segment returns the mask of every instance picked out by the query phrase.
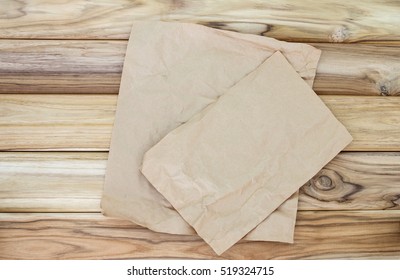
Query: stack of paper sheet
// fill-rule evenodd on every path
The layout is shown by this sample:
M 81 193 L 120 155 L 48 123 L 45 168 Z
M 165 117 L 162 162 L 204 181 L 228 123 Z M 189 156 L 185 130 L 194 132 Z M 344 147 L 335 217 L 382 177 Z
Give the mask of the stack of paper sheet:
M 148 21 L 134 23 L 126 54 L 107 168 L 102 204 L 103 214 L 127 219 L 156 231 L 178 234 L 198 234 L 219 254 L 241 239 L 292 242 L 297 209 L 298 189 L 313 176 L 351 141 L 351 136 L 311 89 L 321 51 L 309 45 L 283 42 L 265 37 L 218 30 L 192 24 Z

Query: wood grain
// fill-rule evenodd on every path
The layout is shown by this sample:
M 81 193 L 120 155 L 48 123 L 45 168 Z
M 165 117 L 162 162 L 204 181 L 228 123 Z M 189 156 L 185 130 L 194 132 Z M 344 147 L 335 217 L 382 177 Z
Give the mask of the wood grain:
M 400 6 L 398 2 L 389 0 L 373 1 L 366 0 L 354 2 L 343 0 L 322 0 L 317 2 L 310 0 L 293 1 L 285 0 L 258 1 L 254 0 L 224 0 L 220 1 L 170 0 L 163 1 L 149 0 L 138 1 L 118 0 L 99 1 L 93 0 L 68 0 L 56 3 L 49 0 L 7 0 L 0 8 L 0 38 L 81 39 L 127 39 L 133 19 L 159 19 L 173 21 L 193 22 L 219 28 L 270 36 L 284 40 L 317 42 L 350 42 L 386 40 L 391 41 L 400 39 L 400 17 Z
M 395 209 L 400 210 L 400 153 L 391 153 L 371 152 L 367 153 L 353 152 L 342 152 L 337 156 L 328 164 L 315 176 L 300 189 L 299 210 L 366 210 Z
M 0 134 L 1 150 L 108 150 L 115 111 L 117 96 L 113 95 L 17 95 L 0 95 Z
M 400 94 L 400 3 L 391 0 L 363 1 L 328 0 L 272 1 L 244 0 L 197 1 L 193 0 L 69 0 L 61 1 L 39 0 L 3 0 L 0 8 L 0 259 L 134 259 L 138 258 L 221 259 L 324 259 L 331 258 L 400 259 L 400 99 L 393 96 Z M 354 137 L 354 142 L 301 188 L 294 245 L 269 242 L 240 242 L 219 258 L 199 237 L 156 233 L 126 221 L 101 216 L 99 205 L 124 56 L 132 22 L 139 19 L 192 22 L 216 28 L 266 36 L 289 41 L 309 42 L 323 51 L 313 88 Z
M 69 93 L 105 93 L 114 94 L 118 92 L 127 41 L 94 41 L 60 40 L 0 40 L 0 93 Z M 368 45 L 360 44 L 312 44 L 323 51 L 318 67 L 313 89 L 319 94 L 354 95 L 400 95 L 400 45 L 396 46 Z
M 318 65 L 317 72 L 313 88 L 318 94 L 371 95 L 400 95 L 400 45 L 396 46 L 364 45 L 360 44 L 312 44 L 323 51 Z
M 58 40 L 54 41 L 48 40 L 0 40 L 0 93 L 118 93 L 119 86 L 127 41 L 76 41 Z
M 362 97 L 350 96 L 346 97 L 334 96 L 321 96 L 322 100 L 333 113 L 344 125 L 353 137 L 353 142 L 344 150 L 369 151 L 400 151 L 400 99 L 395 97 L 390 98 L 384 97 Z
M 66 150 L 107 151 L 109 147 L 111 132 L 114 116 L 117 96 L 113 95 L 34 95 L 2 94 L 0 100 L 0 150 Z M 348 151 L 400 151 L 400 98 L 390 97 L 332 96 L 321 96 L 323 101 L 346 127 L 354 138 L 353 142 L 345 149 Z
M 0 153 L 0 212 L 100 212 L 100 201 L 103 185 L 107 157 L 107 153 L 67 152 L 62 153 L 52 152 L 34 152 L 30 153 L 20 152 L 16 153 L 6 152 Z
M 107 157 L 107 153 L 63 152 L 48 152 L 44 153 L 30 152 L 2 152 L 0 156 L 0 212 L 100 212 L 100 203 Z M 400 153 L 384 152 L 365 153 L 355 152 L 345 152 L 340 154 L 323 169 L 301 189 L 299 205 L 299 210 L 400 210 Z
M 125 259 L 148 258 L 211 259 L 288 259 L 365 258 L 384 259 L 389 258 L 400 259 L 400 210 L 392 211 L 304 211 L 299 213 L 295 233 L 295 244 L 289 244 L 266 242 L 239 242 L 220 257 L 216 256 L 208 246 L 197 236 L 184 236 L 156 233 L 123 220 L 107 218 L 99 214 L 20 214 L 16 213 L 8 214 L 4 213 L 0 214 L 0 259 Z

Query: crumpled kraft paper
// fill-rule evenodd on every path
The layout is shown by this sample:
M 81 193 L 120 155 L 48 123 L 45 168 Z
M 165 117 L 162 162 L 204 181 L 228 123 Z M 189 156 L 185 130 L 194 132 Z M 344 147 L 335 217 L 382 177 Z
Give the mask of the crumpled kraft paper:
M 352 138 L 346 129 L 335 117 L 308 85 L 304 82 L 280 52 L 276 52 L 259 67 L 231 88 L 214 103 L 187 122 L 171 132 L 145 154 L 142 171 L 152 184 L 173 206 L 196 231 L 218 254 L 222 253 L 252 230 L 314 175 L 346 146 L 351 142 Z
M 171 131 L 187 121 L 193 116 L 215 101 L 231 87 L 256 68 L 277 50 L 281 51 L 304 80 L 312 87 L 320 51 L 306 44 L 288 43 L 265 37 L 213 29 L 193 24 L 154 22 L 134 22 L 126 54 L 110 150 L 107 166 L 104 189 L 101 205 L 105 215 L 128 219 L 138 224 L 156 231 L 179 234 L 194 234 L 193 230 L 182 218 L 171 205 L 148 181 L 139 171 L 144 153 Z M 259 229 L 250 233 L 246 238 L 253 240 L 267 240 L 292 242 L 297 206 L 297 193 L 292 198 L 277 209 L 275 219 L 274 214 L 259 225 Z M 280 220 L 279 226 L 275 220 Z

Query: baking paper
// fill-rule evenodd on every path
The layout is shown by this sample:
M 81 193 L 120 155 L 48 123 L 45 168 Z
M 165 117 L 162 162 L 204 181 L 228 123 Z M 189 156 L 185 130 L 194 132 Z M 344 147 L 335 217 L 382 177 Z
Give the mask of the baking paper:
M 127 49 L 122 77 L 106 173 L 104 189 L 101 205 L 104 215 L 128 219 L 138 224 L 156 231 L 178 234 L 194 234 L 193 230 L 170 204 L 148 181 L 139 170 L 142 163 L 144 153 L 170 132 L 213 103 L 244 77 L 253 71 L 277 50 L 281 51 L 304 80 L 311 86 L 314 78 L 320 51 L 306 44 L 288 43 L 265 37 L 218 30 L 194 24 L 140 21 L 134 23 Z M 277 213 L 279 219 L 270 218 L 260 224 L 260 230 L 250 234 L 247 238 L 254 240 L 267 240 L 293 242 L 293 231 L 297 207 L 297 194 L 290 203 L 284 203 Z M 278 225 L 275 220 L 281 220 Z
M 171 132 L 145 154 L 142 171 L 152 184 L 211 247 L 220 255 L 258 225 L 314 175 L 346 146 L 351 142 L 352 138 L 346 129 L 334 116 L 315 93 L 301 78 L 280 52 L 276 52 L 256 69 L 231 88 L 215 102 L 187 122 Z

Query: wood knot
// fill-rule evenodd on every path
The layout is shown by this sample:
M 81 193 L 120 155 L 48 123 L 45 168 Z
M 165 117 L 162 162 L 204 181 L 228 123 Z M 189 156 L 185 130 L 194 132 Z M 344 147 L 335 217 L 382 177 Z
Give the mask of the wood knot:
M 314 181 L 314 183 L 315 187 L 319 189 L 324 191 L 329 190 L 330 190 L 335 187 L 334 186 L 332 183 L 332 181 L 328 176 L 324 175 L 318 177 L 318 179 Z
M 399 96 L 400 94 L 400 83 L 399 74 L 400 67 L 399 67 L 395 69 L 394 68 L 392 72 L 388 71 L 382 74 L 377 85 L 379 89 L 381 95 L 386 96 Z
M 315 176 L 310 180 L 302 187 L 301 192 L 315 199 L 322 201 L 330 201 L 345 202 L 349 200 L 351 196 L 363 189 L 363 187 L 359 185 L 344 181 L 342 176 L 334 170 L 327 169 L 323 169 Z
M 349 36 L 349 32 L 347 28 L 348 27 L 342 26 L 338 27 L 337 26 L 329 36 L 329 38 L 330 42 L 339 43 L 341 43 L 345 41 Z
M 388 96 L 389 94 L 389 92 L 386 86 L 385 85 L 381 85 L 380 88 L 380 94 L 383 96 Z
M 400 194 L 388 194 L 384 196 L 383 199 L 390 203 L 390 206 L 386 207 L 385 209 L 397 210 L 400 209 Z

